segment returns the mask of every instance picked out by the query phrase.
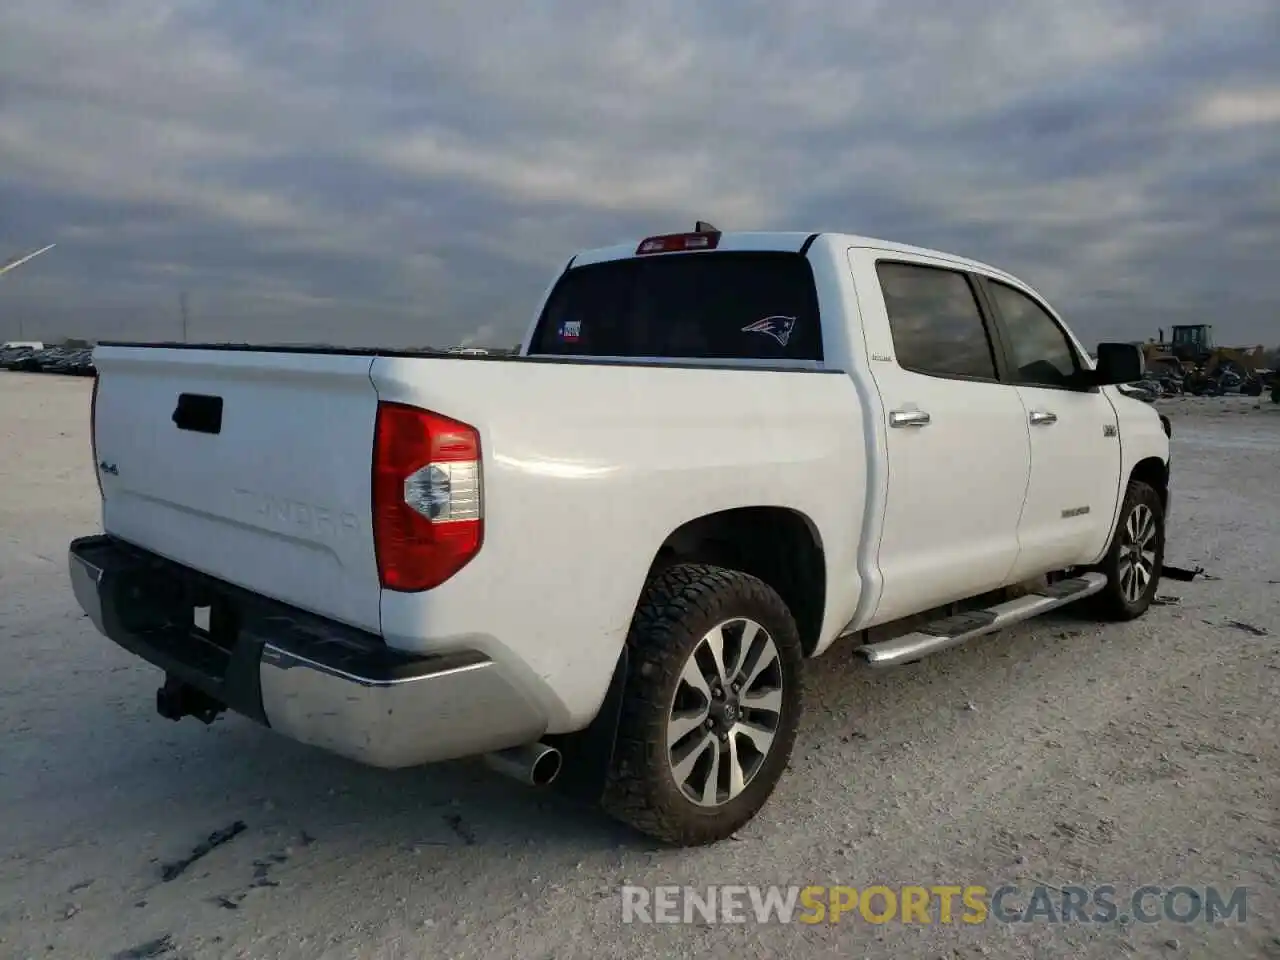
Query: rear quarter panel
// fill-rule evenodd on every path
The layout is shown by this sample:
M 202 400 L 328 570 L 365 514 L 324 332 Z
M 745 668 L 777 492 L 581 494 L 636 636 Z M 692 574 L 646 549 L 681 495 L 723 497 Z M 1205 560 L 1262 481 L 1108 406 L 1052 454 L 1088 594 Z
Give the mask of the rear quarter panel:
M 380 399 L 414 404 L 468 422 L 481 431 L 486 538 L 478 557 L 446 584 L 422 595 L 383 591 L 381 617 L 384 635 L 392 646 L 417 650 L 475 647 L 524 671 L 530 690 L 541 697 L 554 733 L 577 728 L 591 720 L 604 695 L 650 565 L 667 535 L 691 519 L 738 506 L 782 506 L 803 513 L 822 537 L 828 576 L 824 637 L 853 617 L 859 593 L 855 559 L 866 499 L 863 414 L 850 377 L 846 374 L 513 360 L 504 362 L 393 358 L 376 359 L 371 374 Z

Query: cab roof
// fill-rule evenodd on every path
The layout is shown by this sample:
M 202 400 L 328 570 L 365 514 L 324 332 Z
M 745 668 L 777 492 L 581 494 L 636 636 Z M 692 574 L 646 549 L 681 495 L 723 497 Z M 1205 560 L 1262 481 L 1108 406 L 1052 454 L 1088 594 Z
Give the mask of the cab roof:
M 714 249 L 721 252 L 746 251 L 801 252 L 816 242 L 852 247 L 863 247 L 948 261 L 958 266 L 1017 280 L 1005 271 L 986 263 L 943 251 L 871 237 L 845 233 L 813 231 L 743 231 L 719 233 Z M 639 253 L 640 247 L 651 240 L 697 236 L 695 230 L 682 234 L 670 234 L 580 251 L 569 264 L 574 267 L 644 256 L 668 256 L 683 253 L 700 253 L 706 251 L 693 249 L 681 251 Z

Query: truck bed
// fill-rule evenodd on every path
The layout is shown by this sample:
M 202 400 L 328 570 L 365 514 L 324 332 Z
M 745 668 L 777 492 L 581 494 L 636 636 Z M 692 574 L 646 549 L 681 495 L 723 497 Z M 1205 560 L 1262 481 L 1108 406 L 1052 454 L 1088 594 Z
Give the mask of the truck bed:
M 866 419 L 850 378 L 841 372 L 708 363 L 603 362 L 589 358 L 468 358 L 397 351 L 227 345 L 102 344 L 96 352 L 100 381 L 95 428 L 106 532 L 212 577 L 383 636 L 394 646 L 422 646 L 424 637 L 481 632 L 508 644 L 530 604 L 551 611 L 538 619 L 546 630 L 612 637 L 626 632 L 615 611 L 631 609 L 650 562 L 666 536 L 691 518 L 735 506 L 786 506 L 835 529 L 860 530 L 865 504 Z M 384 590 L 379 585 L 371 519 L 373 427 L 380 402 L 406 403 L 470 424 L 480 432 L 484 497 L 484 543 L 477 557 L 452 580 L 422 595 Z M 182 396 L 222 398 L 218 428 L 180 429 L 173 417 Z M 857 536 L 827 548 L 834 569 L 854 569 Z M 847 622 L 854 610 L 840 609 L 827 622 Z M 849 476 L 849 487 L 813 478 Z M 583 670 L 612 669 L 602 661 Z

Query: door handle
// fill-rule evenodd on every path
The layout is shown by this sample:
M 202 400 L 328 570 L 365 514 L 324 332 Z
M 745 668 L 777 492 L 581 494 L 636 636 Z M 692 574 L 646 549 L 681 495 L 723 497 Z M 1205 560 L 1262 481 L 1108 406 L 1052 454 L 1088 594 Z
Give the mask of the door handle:
M 924 411 L 912 410 L 896 410 L 889 413 L 889 425 L 894 428 L 913 427 L 922 427 L 930 423 L 931 419 L 930 414 Z
M 1055 413 L 1040 411 L 1032 411 L 1029 416 L 1030 424 L 1038 426 L 1051 425 L 1057 422 L 1058 419 Z

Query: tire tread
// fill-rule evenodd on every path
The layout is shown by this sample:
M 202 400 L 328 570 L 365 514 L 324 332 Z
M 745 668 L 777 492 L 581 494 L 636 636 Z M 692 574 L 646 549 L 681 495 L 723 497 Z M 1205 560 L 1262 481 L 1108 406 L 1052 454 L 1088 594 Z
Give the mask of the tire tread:
M 1120 534 L 1131 510 L 1139 502 L 1143 502 L 1153 509 L 1159 529 L 1159 541 L 1160 549 L 1157 560 L 1162 562 L 1164 549 L 1164 516 L 1159 493 L 1144 481 L 1130 479 L 1127 484 L 1124 498 L 1106 555 L 1097 567 L 1109 577 L 1106 587 L 1088 600 L 1089 611 L 1098 619 L 1111 622 L 1125 622 L 1142 616 L 1150 606 L 1150 600 L 1137 607 L 1132 607 L 1120 592 L 1120 586 L 1114 574 Z M 1159 572 L 1157 568 L 1155 582 L 1149 591 L 1153 598 L 1158 588 Z
M 774 590 L 757 578 L 738 571 L 705 564 L 687 563 L 667 567 L 650 581 L 632 619 L 627 640 L 631 662 L 618 730 L 618 736 L 602 802 L 606 813 L 655 838 L 684 846 L 695 846 L 717 841 L 752 818 L 765 800 L 733 815 L 728 822 L 721 816 L 695 819 L 679 816 L 657 797 L 651 771 L 667 762 L 665 738 L 666 695 L 688 658 L 689 624 L 716 618 L 725 601 L 746 600 L 770 610 L 789 630 L 789 636 L 773 636 L 781 657 L 792 660 L 790 683 L 801 684 L 799 639 L 789 610 Z M 789 756 L 798 724 L 786 724 L 785 717 L 773 749 Z

